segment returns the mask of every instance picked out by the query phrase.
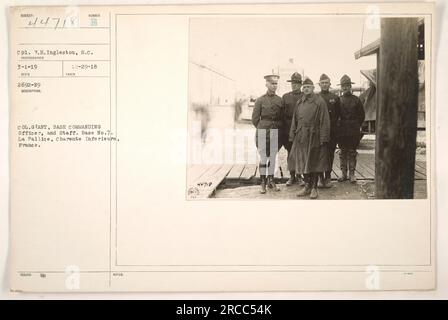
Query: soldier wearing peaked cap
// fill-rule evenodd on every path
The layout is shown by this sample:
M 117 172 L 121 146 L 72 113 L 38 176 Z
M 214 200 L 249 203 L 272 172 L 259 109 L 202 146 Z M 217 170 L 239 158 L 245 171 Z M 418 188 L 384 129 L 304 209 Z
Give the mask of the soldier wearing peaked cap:
M 284 119 L 283 120 L 283 125 L 280 131 L 281 139 L 281 143 L 287 151 L 289 156 L 292 147 L 292 143 L 289 139 L 289 133 L 291 126 L 293 115 L 297 106 L 297 101 L 301 98 L 303 94 L 300 89 L 302 84 L 302 76 L 296 72 L 291 75 L 291 79 L 286 81 L 291 83 L 291 87 L 292 91 L 287 93 L 282 96 L 282 102 Z M 292 186 L 296 181 L 296 175 L 295 171 L 290 171 L 290 179 L 286 182 L 286 186 Z
M 330 140 L 328 144 L 329 162 L 329 170 L 324 173 L 320 174 L 320 180 L 317 187 L 322 187 L 327 188 L 331 187 L 331 174 L 334 157 L 334 153 L 336 148 L 337 140 L 337 127 L 340 116 L 341 109 L 340 98 L 334 94 L 329 91 L 331 84 L 330 78 L 325 74 L 321 74 L 319 81 L 319 85 L 321 89 L 319 95 L 325 100 L 329 114 L 330 120 Z
M 282 99 L 275 93 L 277 89 L 279 76 L 274 75 L 265 76 L 267 90 L 266 94 L 260 97 L 256 100 L 252 116 L 252 122 L 256 129 L 256 145 L 260 155 L 259 169 L 261 181 L 261 194 L 266 193 L 266 186 L 276 191 L 280 190 L 276 185 L 274 179 L 275 161 L 277 153 L 281 146 L 279 139 L 279 130 L 282 126 L 283 118 Z
M 296 196 L 303 196 L 308 195 L 312 199 L 318 198 L 317 186 L 318 178 L 318 174 L 329 170 L 329 166 L 327 144 L 330 139 L 330 120 L 325 101 L 319 95 L 313 94 L 314 86 L 312 80 L 308 78 L 304 80 L 302 88 L 303 96 L 299 99 L 296 109 L 294 113 L 290 131 L 290 141 L 294 141 L 288 159 L 288 166 L 290 171 L 295 171 L 300 174 L 304 174 L 305 186 Z
M 362 136 L 361 133 L 361 127 L 365 117 L 365 113 L 362 103 L 358 97 L 352 94 L 351 88 L 353 83 L 348 75 L 344 75 L 339 82 L 342 90 L 340 124 L 338 128 L 338 144 L 341 150 L 340 155 L 340 166 L 342 175 L 338 180 L 341 182 L 350 179 L 350 182 L 355 183 L 356 181 L 355 173 L 357 157 L 357 147 Z M 347 167 L 349 171 L 349 177 L 347 177 Z

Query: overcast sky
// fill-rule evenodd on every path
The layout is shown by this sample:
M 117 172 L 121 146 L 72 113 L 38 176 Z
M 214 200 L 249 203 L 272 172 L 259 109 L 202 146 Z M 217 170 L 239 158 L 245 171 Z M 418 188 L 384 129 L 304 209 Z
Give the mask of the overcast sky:
M 355 60 L 354 53 L 363 46 L 379 38 L 379 30 L 370 28 L 364 17 L 340 16 L 314 16 L 312 17 L 259 17 L 194 18 L 190 19 L 190 59 L 196 62 L 202 63 L 220 70 L 228 76 L 236 80 L 238 90 L 247 94 L 259 94 L 265 91 L 263 76 L 278 66 L 283 67 L 290 65 L 289 59 L 294 59 L 294 65 L 299 69 L 304 69 L 306 75 L 316 83 L 322 73 L 328 74 L 332 80 L 332 87 L 336 87 L 342 74 L 348 74 L 358 86 L 366 79 L 358 72 L 363 69 L 371 69 L 376 67 L 376 59 L 374 55 Z

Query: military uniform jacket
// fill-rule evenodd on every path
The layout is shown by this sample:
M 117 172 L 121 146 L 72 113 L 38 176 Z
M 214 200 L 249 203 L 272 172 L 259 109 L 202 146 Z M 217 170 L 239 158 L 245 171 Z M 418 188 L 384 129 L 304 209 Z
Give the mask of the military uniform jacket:
M 252 122 L 254 126 L 258 129 L 280 129 L 282 125 L 283 121 L 283 117 L 282 100 L 278 95 L 274 94 L 270 94 L 266 93 L 266 94 L 258 98 L 255 103 L 254 109 L 252 115 Z
M 336 95 L 328 91 L 322 91 L 318 94 L 325 100 L 329 114 L 330 120 L 330 135 L 333 140 L 336 137 L 337 133 L 337 128 L 340 117 L 341 111 L 341 105 L 340 98 Z
M 282 99 L 283 115 L 283 134 L 285 135 L 286 139 L 287 140 L 291 126 L 294 113 L 296 109 L 298 100 L 302 97 L 303 93 L 299 90 L 295 91 L 292 91 L 287 93 L 283 95 Z
M 341 107 L 340 124 L 338 128 L 338 136 L 355 136 L 360 134 L 360 127 L 364 121 L 365 115 L 364 109 L 361 101 L 358 97 L 352 94 L 346 94 L 341 97 Z

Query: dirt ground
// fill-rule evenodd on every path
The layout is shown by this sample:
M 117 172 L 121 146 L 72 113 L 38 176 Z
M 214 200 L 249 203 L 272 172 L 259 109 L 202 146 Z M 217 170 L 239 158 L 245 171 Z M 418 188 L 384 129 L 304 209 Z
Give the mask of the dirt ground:
M 288 199 L 311 200 L 309 197 L 297 197 L 296 194 L 302 187 L 296 185 L 288 187 L 284 184 L 278 184 L 280 191 L 276 192 L 268 189 L 267 194 L 260 194 L 258 185 L 240 187 L 229 189 L 218 189 L 215 191 L 214 198 L 249 199 Z M 374 181 L 358 181 L 355 185 L 347 181 L 341 183 L 333 180 L 333 187 L 328 189 L 318 189 L 319 196 L 318 199 L 323 200 L 353 200 L 374 199 Z M 414 187 L 416 199 L 422 199 L 426 198 L 426 180 L 417 180 Z

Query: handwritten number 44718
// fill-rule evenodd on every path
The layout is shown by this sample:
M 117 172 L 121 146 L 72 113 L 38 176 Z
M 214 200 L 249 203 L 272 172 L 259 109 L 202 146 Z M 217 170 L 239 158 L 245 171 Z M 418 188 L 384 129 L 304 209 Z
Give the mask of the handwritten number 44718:
M 66 18 L 52 18 L 48 17 L 44 18 L 39 18 L 37 17 L 32 20 L 28 20 L 28 27 L 47 27 L 56 29 L 59 28 L 64 28 L 77 27 L 78 25 L 78 17 L 74 16 Z

